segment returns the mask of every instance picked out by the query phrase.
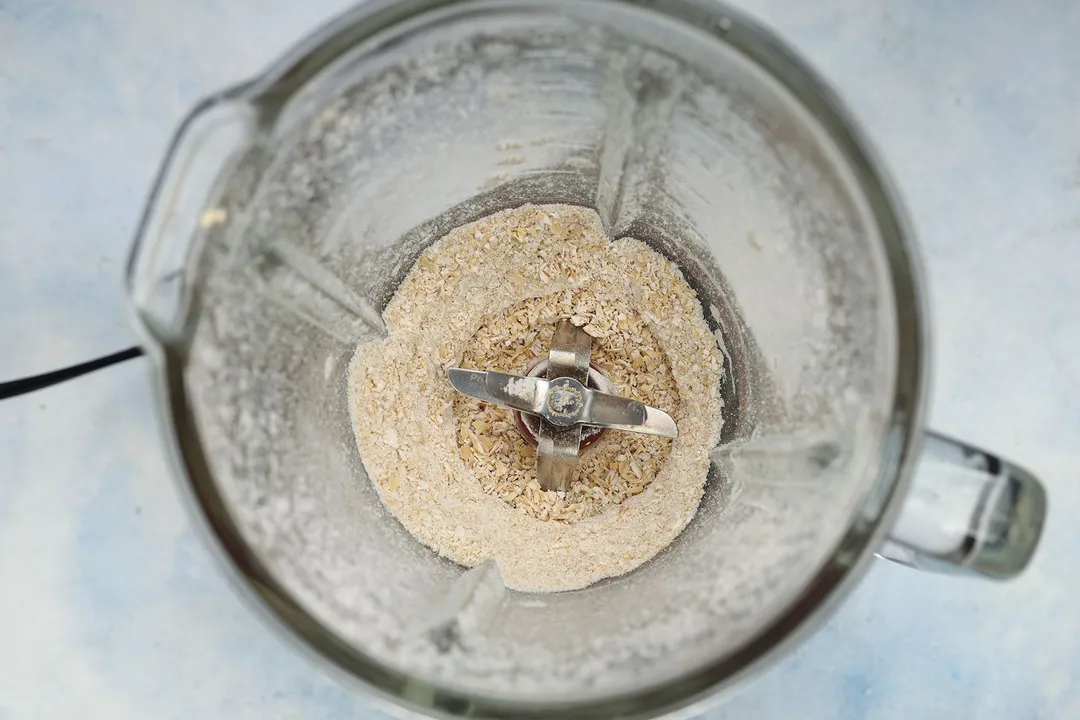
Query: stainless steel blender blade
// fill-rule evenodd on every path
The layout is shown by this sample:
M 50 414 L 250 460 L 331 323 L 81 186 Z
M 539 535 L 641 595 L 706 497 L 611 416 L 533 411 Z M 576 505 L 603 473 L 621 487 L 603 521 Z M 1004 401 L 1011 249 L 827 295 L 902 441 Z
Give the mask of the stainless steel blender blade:
M 673 438 L 679 435 L 675 421 L 665 412 L 628 398 L 587 387 L 592 337 L 568 320 L 561 320 L 557 325 L 549 352 L 547 378 L 515 375 L 493 371 L 483 371 L 449 368 L 448 377 L 455 389 L 467 396 L 541 418 L 537 439 L 537 479 L 544 490 L 568 490 L 580 452 L 582 425 Z

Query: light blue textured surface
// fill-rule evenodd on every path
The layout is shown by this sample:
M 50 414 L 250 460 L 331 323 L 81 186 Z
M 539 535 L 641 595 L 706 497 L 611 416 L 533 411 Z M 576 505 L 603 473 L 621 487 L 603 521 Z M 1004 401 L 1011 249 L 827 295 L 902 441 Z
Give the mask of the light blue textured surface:
M 1080 523 L 1080 483 L 1080 285 L 1080 10 L 1072 0 L 961 2 L 744 0 L 741 5 L 778 29 L 831 78 L 875 139 L 910 205 L 926 256 L 934 305 L 936 391 L 930 408 L 934 426 L 1017 458 L 1049 486 L 1052 512 L 1041 552 L 1022 579 L 1006 585 L 926 575 L 880 563 L 826 627 L 709 718 L 1080 718 Z M 363 702 L 320 675 L 246 612 L 190 529 L 167 471 L 149 399 L 147 366 L 139 361 L 0 406 L 0 720 L 197 718 L 334 720 L 376 716 Z M 146 190 L 174 126 L 199 95 L 251 74 L 317 23 L 348 5 L 346 0 L 268 1 L 0 0 L 0 379 L 37 371 L 133 344 L 126 322 L 121 268 Z

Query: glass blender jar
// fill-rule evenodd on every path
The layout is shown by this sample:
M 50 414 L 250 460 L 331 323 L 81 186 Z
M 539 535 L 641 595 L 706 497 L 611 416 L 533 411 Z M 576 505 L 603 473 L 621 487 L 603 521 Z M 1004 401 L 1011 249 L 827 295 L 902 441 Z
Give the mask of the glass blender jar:
M 403 711 L 474 717 L 649 717 L 706 702 L 805 635 L 850 588 L 876 552 L 917 567 L 1008 577 L 1023 569 L 1037 543 L 1047 500 L 1037 480 L 1007 461 L 924 430 L 927 312 L 920 271 L 903 209 L 863 135 L 822 80 L 766 31 L 715 2 L 699 0 L 371 0 L 322 29 L 258 78 L 207 99 L 182 124 L 153 192 L 128 271 L 137 322 L 156 366 L 163 421 L 182 483 L 238 585 L 264 616 L 376 700 Z M 638 237 L 675 262 L 698 295 L 724 356 L 725 425 L 697 516 L 672 545 L 639 569 L 579 591 L 542 595 L 507 591 L 491 563 L 463 569 L 417 543 L 380 504 L 355 446 L 347 405 L 345 369 L 356 346 L 383 337 L 382 310 L 423 249 L 454 227 L 523 203 L 564 203 L 596 209 L 610 237 Z

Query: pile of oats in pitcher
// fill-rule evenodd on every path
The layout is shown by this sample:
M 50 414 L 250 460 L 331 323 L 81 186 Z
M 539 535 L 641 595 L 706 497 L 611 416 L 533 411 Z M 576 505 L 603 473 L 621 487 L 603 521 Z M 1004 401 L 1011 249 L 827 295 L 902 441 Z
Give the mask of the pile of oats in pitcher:
M 634 238 L 609 241 L 595 212 L 581 207 L 548 204 L 504 211 L 451 231 L 424 252 L 385 310 L 388 337 L 359 347 L 350 365 L 349 388 L 353 425 L 362 461 L 384 504 L 419 541 L 444 556 L 469 567 L 494 558 L 508 587 L 525 591 L 571 590 L 633 570 L 671 542 L 695 515 L 709 468 L 708 452 L 718 443 L 722 422 L 720 388 L 724 362 L 695 294 L 674 264 Z M 455 366 L 523 374 L 547 353 L 556 321 L 568 317 L 593 337 L 592 363 L 614 383 L 613 391 L 667 411 L 679 425 L 677 440 L 610 431 L 582 451 L 575 481 L 566 492 L 542 491 L 535 475 L 535 449 L 522 438 L 509 411 L 457 393 L 446 378 L 446 369 Z

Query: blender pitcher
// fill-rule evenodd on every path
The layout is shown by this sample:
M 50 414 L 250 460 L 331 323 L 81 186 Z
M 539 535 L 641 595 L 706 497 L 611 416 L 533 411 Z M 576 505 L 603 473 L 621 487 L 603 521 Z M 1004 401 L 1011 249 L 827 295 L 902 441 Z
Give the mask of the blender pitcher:
M 694 0 L 372 0 L 330 24 L 258 78 L 209 98 L 183 123 L 154 189 L 128 271 L 138 324 L 156 364 L 164 422 L 182 482 L 240 585 L 278 626 L 388 707 L 437 715 L 512 718 L 650 716 L 698 704 L 804 635 L 851 586 L 875 552 L 917 566 L 1006 578 L 1020 571 L 1034 551 L 1045 512 L 1044 489 L 1028 473 L 994 456 L 924 431 L 927 313 L 917 259 L 901 205 L 861 133 L 818 76 L 767 32 L 716 3 Z M 627 574 L 570 593 L 539 594 L 508 591 L 492 561 L 464 569 L 421 545 L 381 506 L 356 447 L 347 406 L 346 369 L 357 346 L 384 337 L 381 312 L 423 249 L 456 226 L 526 203 L 563 203 L 596 209 L 611 239 L 634 236 L 675 262 L 697 294 L 724 357 L 724 426 L 697 516 L 678 538 L 651 561 Z

